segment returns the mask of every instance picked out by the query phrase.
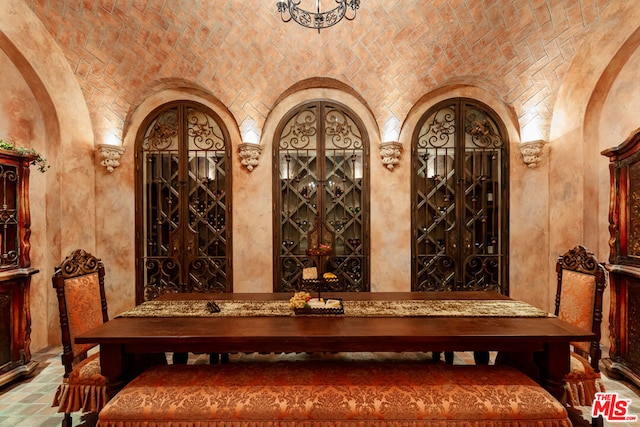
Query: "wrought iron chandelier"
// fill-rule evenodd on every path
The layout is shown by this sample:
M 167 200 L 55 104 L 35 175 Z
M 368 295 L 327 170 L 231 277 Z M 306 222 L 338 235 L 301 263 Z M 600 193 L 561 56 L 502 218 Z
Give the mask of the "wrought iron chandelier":
M 299 24 L 305 27 L 317 29 L 319 34 L 321 29 L 330 27 L 338 23 L 344 18 L 350 21 L 355 18 L 357 9 L 360 7 L 360 0 L 335 0 L 336 7 L 327 11 L 321 11 L 320 0 L 316 0 L 316 11 L 308 11 L 300 8 L 299 6 L 302 0 L 288 0 L 277 2 L 277 10 L 281 13 L 281 17 L 284 22 L 288 22 L 292 19 Z M 353 12 L 352 16 L 347 15 L 347 9 L 350 8 Z

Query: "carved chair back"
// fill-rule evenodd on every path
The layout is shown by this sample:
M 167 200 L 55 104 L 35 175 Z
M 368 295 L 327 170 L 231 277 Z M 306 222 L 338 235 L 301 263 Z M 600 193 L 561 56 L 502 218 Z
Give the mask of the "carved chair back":
M 584 246 L 579 245 L 559 256 L 556 266 L 557 278 L 557 289 L 555 303 L 555 313 L 558 317 L 575 325 L 594 332 L 596 339 L 591 342 L 580 342 L 572 343 L 575 352 L 588 360 L 595 372 L 599 372 L 598 363 L 601 356 L 600 346 L 603 294 L 606 285 L 605 280 L 605 271 L 603 266 L 596 258 L 593 253 L 587 250 Z
M 107 305 L 104 286 L 105 269 L 101 260 L 81 249 L 77 249 L 70 254 L 55 270 L 52 280 L 58 299 L 60 323 L 61 327 L 63 350 L 62 361 L 65 367 L 65 377 L 69 374 L 76 363 L 86 358 L 88 351 L 95 345 L 87 344 L 75 344 L 75 337 L 103 323 L 108 321 Z

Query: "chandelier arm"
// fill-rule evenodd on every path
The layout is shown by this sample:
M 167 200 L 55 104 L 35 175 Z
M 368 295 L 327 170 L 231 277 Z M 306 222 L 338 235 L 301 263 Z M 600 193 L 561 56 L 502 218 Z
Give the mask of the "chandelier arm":
M 286 19 L 285 20 L 284 13 L 281 13 L 281 17 L 282 21 L 286 23 L 291 21 L 292 20 L 292 16 L 290 14 L 289 17 Z
M 281 15 L 281 17 L 282 21 L 286 23 L 291 21 L 292 17 L 288 4 L 283 1 L 279 1 L 277 4 L 277 10 Z M 285 14 L 288 14 L 288 18 L 285 18 Z
M 349 21 L 353 21 L 356 18 L 357 10 L 360 6 L 360 0 L 352 0 L 346 5 L 353 10 L 353 17 L 349 17 L 346 13 L 346 6 L 345 9 L 345 13 L 344 18 Z M 342 0 L 336 0 L 336 2 L 340 2 Z
M 353 21 L 356 17 L 355 11 L 352 17 L 347 16 L 345 13 L 344 18 L 349 21 Z

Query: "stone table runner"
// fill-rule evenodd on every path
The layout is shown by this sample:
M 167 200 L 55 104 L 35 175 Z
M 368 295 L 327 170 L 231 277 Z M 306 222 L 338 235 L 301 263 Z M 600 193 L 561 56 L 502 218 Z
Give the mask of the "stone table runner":
M 465 316 L 478 317 L 548 317 L 548 313 L 524 302 L 513 300 L 401 300 L 397 301 L 344 301 L 344 315 L 338 316 L 353 317 L 461 317 Z M 213 300 L 221 308 L 219 313 L 211 313 L 207 307 L 208 300 L 176 300 L 174 301 L 153 301 L 145 302 L 128 311 L 116 317 L 248 317 L 291 316 L 295 315 L 287 300 L 263 301 L 239 300 Z

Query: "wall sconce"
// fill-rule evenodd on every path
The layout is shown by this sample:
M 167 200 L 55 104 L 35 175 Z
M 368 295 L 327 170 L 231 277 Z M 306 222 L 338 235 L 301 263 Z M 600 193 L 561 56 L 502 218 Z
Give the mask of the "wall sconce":
M 547 142 L 543 140 L 528 141 L 530 142 L 520 143 L 519 146 L 520 150 L 523 156 L 524 163 L 530 168 L 535 168 L 540 160 L 541 155 L 544 144 Z
M 402 149 L 402 144 L 398 142 L 386 142 L 380 144 L 379 147 L 383 165 L 385 165 L 387 169 L 393 171 L 396 165 L 398 164 Z
M 124 147 L 116 145 L 108 144 L 98 144 L 97 147 L 103 159 L 101 162 L 101 165 L 106 167 L 107 171 L 111 173 L 115 170 L 114 169 L 120 165 L 119 160 L 121 156 L 124 152 Z
M 247 168 L 250 172 L 253 171 L 254 167 L 257 167 L 259 163 L 259 158 L 262 151 L 262 147 L 258 144 L 246 142 L 239 144 L 239 154 L 241 159 L 241 164 Z
M 392 114 L 390 118 L 385 122 L 383 136 L 382 141 L 398 141 L 400 133 L 401 125 L 400 121 Z

